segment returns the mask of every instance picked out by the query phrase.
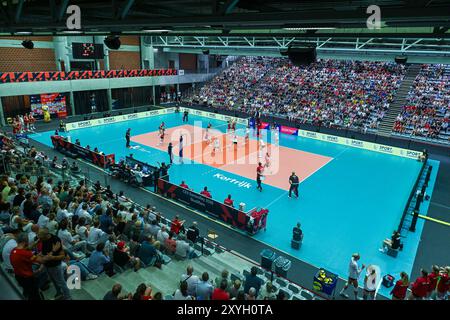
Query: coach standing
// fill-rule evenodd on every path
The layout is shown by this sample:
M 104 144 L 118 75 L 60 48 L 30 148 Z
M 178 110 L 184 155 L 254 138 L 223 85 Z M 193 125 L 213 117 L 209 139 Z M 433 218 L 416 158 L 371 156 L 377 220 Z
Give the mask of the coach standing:
M 262 189 L 261 183 L 263 176 L 263 172 L 264 168 L 261 162 L 259 162 L 257 169 L 257 176 L 256 180 L 257 184 L 257 188 L 261 193 Z
M 170 161 L 170 164 L 174 163 L 173 162 L 173 146 L 171 142 L 170 142 L 168 146 L 168 153 Z
M 126 148 L 130 148 L 130 134 L 131 130 L 129 127 L 126 132 L 126 137 L 125 135 L 126 141 Z
M 290 187 L 289 192 L 289 197 L 291 197 L 292 191 L 293 191 L 297 199 L 298 197 L 298 192 L 299 180 L 298 176 L 296 176 L 295 172 L 292 172 L 291 176 L 289 178 Z

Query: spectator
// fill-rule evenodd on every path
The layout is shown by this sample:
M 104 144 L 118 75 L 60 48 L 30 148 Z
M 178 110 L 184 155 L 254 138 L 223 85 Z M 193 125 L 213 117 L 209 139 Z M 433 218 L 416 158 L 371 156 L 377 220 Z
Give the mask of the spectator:
M 188 285 L 188 287 L 187 291 L 189 295 L 194 296 L 196 295 L 197 286 L 199 282 L 199 277 L 193 274 L 194 270 L 194 268 L 190 265 L 188 265 L 187 269 L 187 273 L 182 275 L 180 280 L 181 282 L 185 281 Z
M 244 284 L 244 292 L 248 294 L 249 290 L 253 287 L 256 291 L 256 295 L 258 295 L 260 289 L 263 284 L 263 280 L 257 276 L 258 270 L 256 267 L 252 267 L 249 275 L 247 275 Z
M 132 256 L 127 252 L 130 250 L 126 247 L 126 243 L 124 241 L 120 241 L 115 249 L 113 253 L 113 259 L 114 263 L 118 265 L 119 267 L 124 268 L 128 266 L 133 268 L 135 270 L 133 271 L 138 271 L 140 267 L 140 259 Z
M 432 272 L 428 274 L 428 279 L 429 285 L 428 287 L 427 298 L 431 300 L 431 299 L 435 298 L 436 294 L 437 283 L 439 279 L 440 275 L 440 269 L 437 265 L 433 265 L 432 268 Z
M 145 241 L 143 242 L 138 252 L 138 257 L 145 266 L 161 266 L 160 264 L 161 260 L 158 253 L 156 248 L 155 247 L 152 243 L 153 239 L 150 237 Z
M 17 247 L 18 244 L 16 240 L 21 232 L 21 230 L 17 229 L 15 229 L 8 234 L 4 236 L 5 238 L 5 244 L 3 245 L 2 252 L 2 259 L 4 263 L 4 267 L 7 272 L 13 273 L 13 267 L 10 260 L 10 256 L 13 249 Z
M 11 251 L 10 260 L 11 264 L 13 267 L 16 280 L 22 288 L 24 297 L 30 300 L 41 300 L 39 289 L 39 284 L 38 279 L 33 270 L 33 264 L 42 262 L 43 259 L 33 254 L 29 247 L 28 235 L 25 233 L 20 233 L 17 237 L 17 247 Z
M 96 247 L 98 243 L 102 242 L 102 239 L 104 242 L 104 238 L 106 234 L 98 227 L 100 227 L 100 223 L 99 220 L 95 220 L 93 225 L 94 226 L 90 228 L 89 233 L 87 240 L 87 244 L 94 248 Z
M 113 265 L 109 257 L 105 254 L 104 250 L 105 246 L 103 243 L 99 243 L 96 248 L 96 249 L 91 255 L 89 259 L 88 266 L 88 267 L 94 274 L 98 275 L 104 272 L 110 276 L 112 276 L 114 272 L 113 271 Z
M 209 274 L 206 272 L 204 272 L 200 281 L 198 282 L 196 290 L 196 296 L 198 300 L 211 300 L 213 291 L 214 289 L 213 285 L 210 283 L 209 278 Z
M 229 293 L 226 291 L 228 287 L 228 283 L 225 279 L 223 280 L 222 280 L 219 287 L 215 289 L 214 290 L 212 296 L 212 300 L 229 300 Z
M 122 286 L 119 284 L 114 284 L 111 291 L 108 291 L 105 295 L 103 299 L 104 300 L 118 300 L 131 299 L 131 293 L 127 296 L 120 296 L 120 294 L 122 290 Z
M 174 294 L 174 300 L 194 300 L 194 298 L 192 296 L 188 294 L 188 284 L 186 281 L 182 281 L 181 283 L 180 281 L 180 287 L 176 291 Z
M 142 283 L 137 287 L 136 291 L 132 297 L 132 300 L 151 300 L 152 298 L 151 294 L 152 292 L 152 288 L 144 283 Z
M 64 272 L 62 262 L 66 256 L 60 239 L 49 232 L 48 228 L 41 228 L 39 231 L 38 237 L 40 241 L 42 260 L 48 275 L 55 287 L 56 291 L 55 299 L 60 299 L 71 300 L 71 295 L 64 277 Z
M 75 259 L 79 259 L 80 257 L 76 255 L 75 251 L 80 251 L 87 254 L 87 242 L 83 240 L 80 240 L 78 236 L 73 237 L 68 229 L 68 224 L 67 220 L 62 220 L 60 224 L 60 228 L 58 232 L 58 237 L 61 241 L 64 249 L 68 251 L 69 255 L 73 256 Z
M 275 295 L 276 290 L 271 281 L 268 281 L 265 286 L 262 287 L 259 293 L 259 295 L 258 299 L 261 300 L 275 300 L 276 298 L 276 293 Z
M 194 258 L 195 254 L 195 253 L 194 249 L 190 247 L 190 245 L 186 242 L 186 238 L 184 234 L 180 234 L 177 239 L 176 244 L 176 249 L 175 254 L 179 257 L 185 259 L 185 258 L 189 259 Z
M 245 300 L 252 301 L 256 300 L 256 289 L 252 287 L 251 287 L 248 294 L 246 294 L 245 299 Z
M 167 253 L 174 254 L 176 250 L 176 241 L 172 238 L 174 237 L 174 233 L 171 231 L 169 232 L 169 236 L 166 240 L 164 245 L 165 247 L 165 252 Z
M 238 294 L 241 290 L 241 281 L 238 279 L 236 279 L 233 284 L 229 291 L 230 297 L 230 299 L 232 299 L 236 298 Z
M 224 279 L 227 283 L 227 288 L 231 287 L 232 285 L 231 280 L 229 278 L 229 274 L 228 270 L 224 269 L 221 274 L 221 275 L 220 279 L 219 277 L 215 279 L 215 283 L 216 287 L 220 287 L 220 285 Z

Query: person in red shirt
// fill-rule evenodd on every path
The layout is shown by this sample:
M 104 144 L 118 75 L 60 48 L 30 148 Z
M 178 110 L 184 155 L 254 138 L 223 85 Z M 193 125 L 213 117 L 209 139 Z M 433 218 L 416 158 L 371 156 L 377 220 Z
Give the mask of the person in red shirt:
M 441 271 L 441 274 L 439 280 L 437 284 L 437 300 L 444 300 L 446 295 L 450 288 L 450 277 L 449 279 L 450 268 L 448 265 L 446 268 Z
M 224 200 L 224 204 L 228 205 L 229 206 L 234 207 L 234 202 L 231 198 L 231 195 L 227 195 L 229 196 Z
M 180 187 L 187 189 L 189 189 L 188 185 L 184 182 L 186 181 L 182 181 L 180 185 Z
M 41 300 L 39 288 L 39 283 L 37 279 L 33 270 L 33 264 L 42 262 L 41 258 L 33 254 L 33 252 L 27 247 L 29 246 L 28 235 L 25 233 L 21 233 L 16 240 L 18 244 L 16 248 L 12 250 L 10 257 L 10 261 L 12 266 L 13 266 L 15 277 L 19 284 L 23 289 L 23 295 L 29 300 Z
M 229 300 L 229 294 L 226 290 L 228 285 L 228 283 L 226 279 L 223 279 L 220 284 L 220 286 L 219 288 L 215 288 L 212 294 L 212 300 Z
M 407 290 L 409 286 L 409 279 L 408 275 L 404 272 L 401 272 L 400 277 L 401 275 L 401 279 L 398 280 L 390 293 L 392 296 L 392 300 L 403 300 L 405 299 Z
M 212 198 L 212 197 L 209 191 L 208 191 L 206 186 L 205 186 L 203 191 L 202 191 L 199 193 L 206 197 L 211 198 Z
M 179 220 L 179 216 L 177 214 L 174 219 L 173 219 L 171 223 L 171 227 L 170 231 L 178 235 L 182 229 L 183 230 L 184 230 L 183 223 L 184 225 L 184 221 Z
M 417 278 L 415 282 L 412 285 L 411 289 L 411 293 L 409 297 L 409 300 L 420 300 L 424 299 L 427 295 L 429 285 L 428 276 L 428 272 L 422 269 L 421 272 L 421 276 Z
M 430 299 L 435 292 L 437 287 L 437 283 L 439 279 L 440 271 L 439 267 L 437 265 L 433 265 L 432 268 L 433 271 L 428 275 L 429 286 L 428 289 L 427 298 L 429 298 Z

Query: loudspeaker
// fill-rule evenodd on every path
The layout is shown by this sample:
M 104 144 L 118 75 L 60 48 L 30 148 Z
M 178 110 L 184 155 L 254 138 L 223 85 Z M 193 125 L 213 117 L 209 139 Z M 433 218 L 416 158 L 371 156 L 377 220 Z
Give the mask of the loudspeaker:
M 287 54 L 289 58 L 293 65 L 298 66 L 307 65 L 316 62 L 317 54 L 316 49 L 315 47 L 295 48 L 289 47 L 291 48 L 288 48 Z
M 120 48 L 121 44 L 121 42 L 119 36 L 109 36 L 104 39 L 104 43 L 108 48 L 113 50 L 117 50 Z
M 33 49 L 34 47 L 34 43 L 30 40 L 25 40 L 22 42 L 22 46 L 27 49 Z
M 396 56 L 395 58 L 395 62 L 401 64 L 406 64 L 407 60 L 407 57 L 405 56 Z
M 202 53 L 205 55 L 207 55 L 211 52 L 208 50 L 202 50 Z

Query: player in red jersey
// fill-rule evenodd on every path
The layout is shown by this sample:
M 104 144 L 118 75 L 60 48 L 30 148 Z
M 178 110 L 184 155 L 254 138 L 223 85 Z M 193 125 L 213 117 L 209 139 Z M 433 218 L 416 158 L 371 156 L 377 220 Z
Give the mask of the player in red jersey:
M 404 300 L 406 296 L 407 290 L 409 286 L 409 279 L 408 275 L 404 272 L 401 272 L 400 276 L 401 278 L 396 283 L 394 287 L 391 291 L 390 293 L 392 296 L 392 300 Z
M 25 127 L 25 131 L 30 131 L 30 124 L 28 114 L 26 113 L 23 118 L 24 120 Z
M 28 117 L 30 125 L 30 129 L 33 131 L 37 129 L 35 127 L 34 124 L 36 121 L 36 120 L 31 112 Z
M 421 272 L 421 276 L 417 278 L 415 282 L 412 284 L 411 289 L 411 293 L 409 297 L 409 300 L 423 300 L 427 295 L 429 284 L 428 276 L 428 272 L 422 269 Z
M 436 299 L 439 300 L 444 300 L 448 294 L 448 292 L 450 289 L 450 280 L 449 276 L 450 272 L 450 266 L 444 267 L 441 271 L 440 277 L 437 284 L 436 295 Z
M 230 206 L 230 207 L 234 207 L 234 200 L 231 199 L 231 195 L 227 195 L 229 196 L 224 200 L 224 204 Z
M 432 267 L 432 271 L 428 276 L 429 285 L 427 294 L 427 298 L 430 299 L 432 298 L 432 294 L 434 296 L 435 291 L 436 293 L 437 284 L 440 274 L 440 270 L 438 266 L 437 265 L 433 265 Z

